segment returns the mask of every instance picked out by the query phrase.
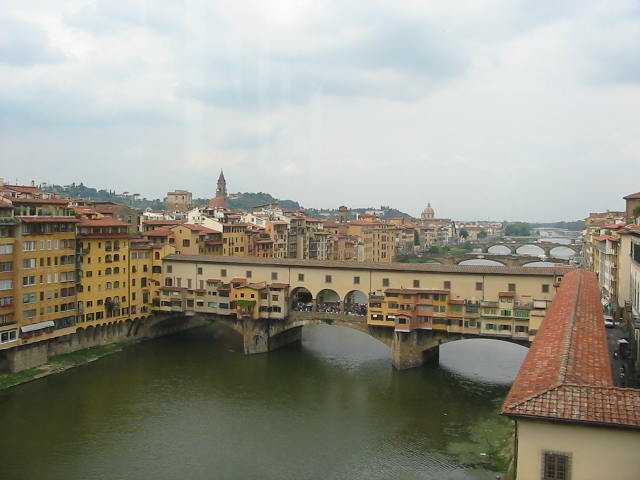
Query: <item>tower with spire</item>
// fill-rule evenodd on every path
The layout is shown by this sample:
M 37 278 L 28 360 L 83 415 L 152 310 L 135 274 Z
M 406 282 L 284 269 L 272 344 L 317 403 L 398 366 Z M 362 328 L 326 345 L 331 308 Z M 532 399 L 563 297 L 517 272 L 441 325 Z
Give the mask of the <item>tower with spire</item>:
M 227 196 L 226 181 L 222 170 L 222 168 L 217 182 L 216 197 L 217 198 L 222 198 L 226 201 L 227 200 Z
M 217 183 L 216 193 L 215 198 L 211 199 L 209 203 L 208 208 L 225 208 L 227 205 L 227 200 L 228 196 L 227 194 L 226 181 L 222 169 L 221 170 Z

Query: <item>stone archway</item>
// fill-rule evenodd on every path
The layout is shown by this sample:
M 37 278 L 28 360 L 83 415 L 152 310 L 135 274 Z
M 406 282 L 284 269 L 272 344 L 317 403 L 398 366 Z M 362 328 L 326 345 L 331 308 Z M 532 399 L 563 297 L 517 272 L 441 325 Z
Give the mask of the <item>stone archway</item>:
M 345 295 L 343 309 L 345 315 L 349 315 L 362 317 L 366 317 L 368 312 L 368 296 L 363 292 L 359 290 L 352 290 Z
M 307 311 L 309 312 L 313 310 L 313 298 L 311 292 L 307 288 L 303 287 L 296 287 L 291 291 L 290 296 L 290 309 L 293 311 Z
M 341 299 L 337 292 L 331 289 L 324 289 L 317 293 L 316 300 L 316 311 L 324 313 L 340 313 L 341 309 Z

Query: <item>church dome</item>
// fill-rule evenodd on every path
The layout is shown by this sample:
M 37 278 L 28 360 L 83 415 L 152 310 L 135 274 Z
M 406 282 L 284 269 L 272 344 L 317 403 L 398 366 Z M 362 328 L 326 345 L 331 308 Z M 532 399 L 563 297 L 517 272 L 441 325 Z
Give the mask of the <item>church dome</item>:
M 433 219 L 434 217 L 434 210 L 431 206 L 429 202 L 426 208 L 425 206 L 425 208 L 422 213 L 422 219 Z

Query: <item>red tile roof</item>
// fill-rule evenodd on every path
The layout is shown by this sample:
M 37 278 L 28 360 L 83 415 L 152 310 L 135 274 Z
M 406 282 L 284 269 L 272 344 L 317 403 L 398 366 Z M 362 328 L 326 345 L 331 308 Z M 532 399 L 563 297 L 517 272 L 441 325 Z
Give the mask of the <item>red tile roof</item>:
M 594 273 L 583 270 L 576 270 L 566 274 L 502 408 L 502 413 L 508 416 L 605 425 L 616 427 L 640 429 L 640 389 L 614 388 L 597 278 Z
M 98 227 L 102 226 L 109 227 L 129 227 L 129 224 L 113 218 L 107 217 L 95 219 L 81 219 L 79 225 L 81 228 L 86 226 L 91 227 L 95 226 Z
M 80 221 L 74 217 L 51 217 L 44 216 L 40 217 L 20 217 L 20 222 L 31 223 L 77 223 Z
M 144 231 L 143 235 L 148 237 L 150 236 L 154 236 L 161 237 L 168 236 L 172 233 L 170 229 L 166 227 L 162 227 L 164 228 L 159 228 L 145 232 Z
M 186 223 L 186 220 L 146 220 L 142 222 L 145 225 L 176 225 Z
M 637 193 L 626 195 L 628 196 L 623 197 L 623 199 L 640 199 L 640 192 L 637 192 Z
M 603 241 L 608 240 L 614 242 L 618 242 L 619 240 L 620 239 L 612 236 L 605 235 L 601 235 L 603 236 L 599 236 L 593 237 L 594 240 L 599 241 Z
M 27 198 L 13 198 L 12 196 L 11 200 L 14 205 L 27 204 L 39 204 L 62 205 L 68 205 L 70 200 L 54 199 Z

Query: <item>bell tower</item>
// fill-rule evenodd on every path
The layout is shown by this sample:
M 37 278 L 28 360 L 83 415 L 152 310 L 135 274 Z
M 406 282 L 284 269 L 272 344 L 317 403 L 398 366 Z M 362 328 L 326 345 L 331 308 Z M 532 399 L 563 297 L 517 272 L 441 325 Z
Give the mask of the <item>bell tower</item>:
M 217 183 L 216 196 L 216 198 L 222 198 L 225 200 L 227 199 L 227 195 L 226 182 L 222 169 L 221 170 Z

